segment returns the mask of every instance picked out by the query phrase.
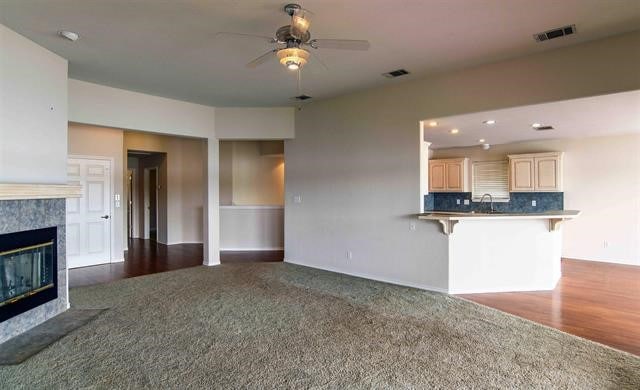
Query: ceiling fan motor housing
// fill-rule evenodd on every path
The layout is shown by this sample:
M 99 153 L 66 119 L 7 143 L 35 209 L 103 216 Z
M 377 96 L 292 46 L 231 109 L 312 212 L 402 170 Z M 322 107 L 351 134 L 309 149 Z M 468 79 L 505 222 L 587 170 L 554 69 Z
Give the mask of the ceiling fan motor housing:
M 279 28 L 276 33 L 276 37 L 278 41 L 289 44 L 289 42 L 294 42 L 297 44 L 305 43 L 309 41 L 311 36 L 310 32 L 308 31 L 300 38 L 294 37 L 291 33 L 291 25 L 287 25 Z

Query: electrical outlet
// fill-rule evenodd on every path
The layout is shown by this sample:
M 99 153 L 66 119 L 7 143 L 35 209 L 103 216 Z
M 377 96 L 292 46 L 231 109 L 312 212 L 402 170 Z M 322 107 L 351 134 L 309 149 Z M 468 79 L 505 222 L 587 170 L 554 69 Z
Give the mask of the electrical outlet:
M 349 261 L 350 260 L 353 258 L 353 252 L 351 251 L 347 251 L 346 253 L 346 257 Z
M 470 204 L 470 200 L 469 199 L 465 199 L 464 201 L 464 205 L 469 205 Z
M 415 222 L 411 222 L 409 227 L 410 231 L 415 231 L 416 229 L 416 224 Z
M 603 240 L 603 248 L 608 248 L 609 246 L 609 242 L 605 240 L 604 242 Z
M 534 207 L 538 206 L 537 205 L 537 201 L 536 200 L 532 200 L 531 202 L 531 206 Z
M 460 199 L 457 199 L 456 202 L 457 205 L 460 205 L 461 203 Z

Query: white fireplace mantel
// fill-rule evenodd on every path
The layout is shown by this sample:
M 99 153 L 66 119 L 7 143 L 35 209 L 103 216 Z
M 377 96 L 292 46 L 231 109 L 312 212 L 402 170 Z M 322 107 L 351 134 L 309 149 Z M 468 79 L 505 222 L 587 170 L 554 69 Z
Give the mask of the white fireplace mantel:
M 80 185 L 58 184 L 34 184 L 12 183 L 0 183 L 0 200 L 42 199 L 65 198 L 79 198 L 82 194 L 82 188 Z

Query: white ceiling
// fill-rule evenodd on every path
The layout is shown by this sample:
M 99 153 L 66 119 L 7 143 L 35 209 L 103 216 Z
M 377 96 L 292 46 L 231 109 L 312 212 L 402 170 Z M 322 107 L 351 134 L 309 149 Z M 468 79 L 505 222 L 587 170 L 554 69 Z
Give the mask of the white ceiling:
M 423 122 L 425 130 L 424 140 L 432 143 L 431 147 L 435 149 L 479 145 L 479 138 L 490 144 L 503 144 L 534 140 L 589 137 L 634 133 L 640 133 L 640 90 L 614 94 L 533 105 L 440 118 L 429 118 Z M 535 131 L 532 127 L 533 122 L 553 126 L 555 130 L 543 131 Z M 498 121 L 493 125 L 482 124 L 487 120 Z M 434 127 L 427 126 L 430 121 L 437 121 L 438 125 Z M 460 129 L 458 134 L 449 133 L 452 128 Z
M 0 5 L 0 22 L 69 60 L 70 77 L 111 86 L 215 106 L 251 106 L 292 105 L 291 97 L 297 95 L 295 75 L 274 61 L 254 70 L 245 68 L 244 64 L 271 48 L 268 43 L 242 38 L 215 39 L 216 32 L 225 31 L 272 35 L 277 28 L 288 23 L 288 17 L 281 10 L 286 0 L 223 0 L 213 1 L 191 0 L 1 0 Z M 303 73 L 303 92 L 317 98 L 324 98 L 374 86 L 406 80 L 432 73 L 538 52 L 634 30 L 640 26 L 640 0 L 631 0 L 306 0 L 302 5 L 314 12 L 312 38 L 368 39 L 372 44 L 369 52 L 352 52 L 326 49 L 317 51 L 329 68 L 327 72 L 313 57 Z M 535 43 L 531 34 L 573 23 L 577 26 L 578 34 L 542 43 Z M 55 34 L 60 28 L 79 32 L 81 39 L 75 43 L 62 40 Z M 380 74 L 398 68 L 405 68 L 413 74 L 396 80 L 384 79 Z

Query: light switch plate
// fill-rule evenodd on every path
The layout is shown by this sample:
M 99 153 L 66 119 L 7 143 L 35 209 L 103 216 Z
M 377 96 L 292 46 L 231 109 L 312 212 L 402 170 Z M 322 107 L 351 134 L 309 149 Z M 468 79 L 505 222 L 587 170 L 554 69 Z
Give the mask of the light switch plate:
M 461 203 L 460 199 L 457 199 L 456 202 L 457 205 L 460 205 Z
M 536 207 L 537 206 L 537 202 L 536 200 L 532 200 L 531 205 L 532 207 Z
M 298 204 L 302 203 L 302 200 L 301 195 L 295 195 L 293 199 L 293 202 Z
M 469 205 L 470 204 L 470 200 L 469 199 L 465 199 L 464 201 L 464 205 Z

